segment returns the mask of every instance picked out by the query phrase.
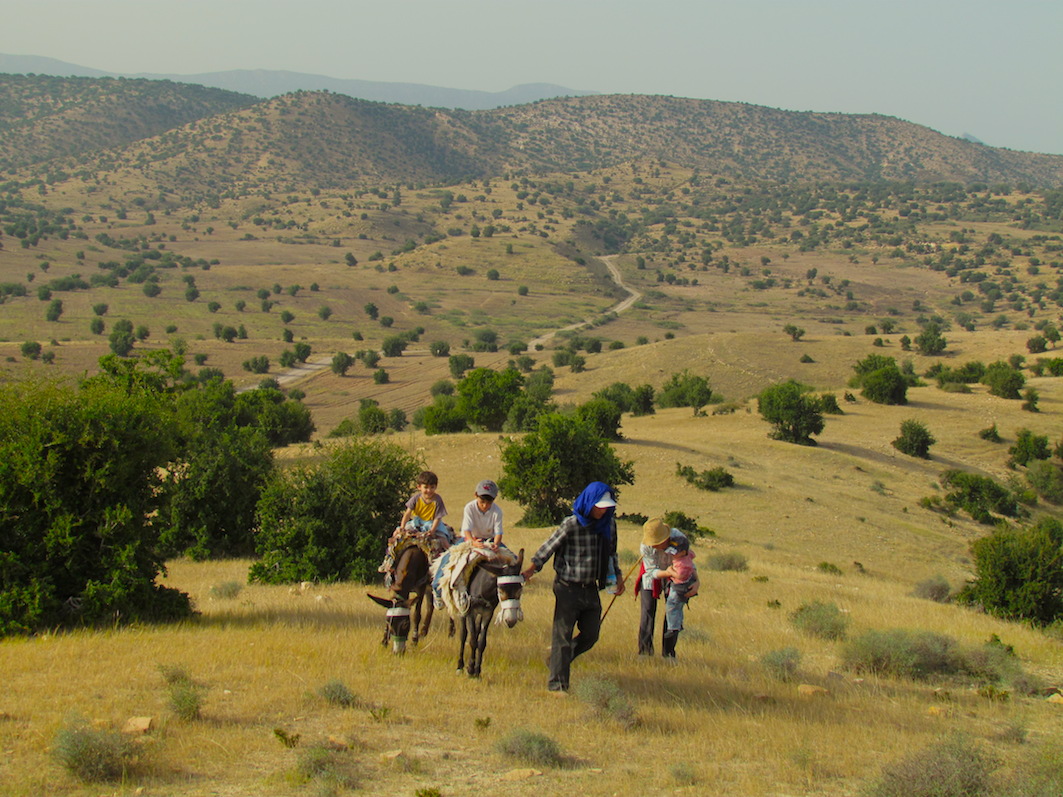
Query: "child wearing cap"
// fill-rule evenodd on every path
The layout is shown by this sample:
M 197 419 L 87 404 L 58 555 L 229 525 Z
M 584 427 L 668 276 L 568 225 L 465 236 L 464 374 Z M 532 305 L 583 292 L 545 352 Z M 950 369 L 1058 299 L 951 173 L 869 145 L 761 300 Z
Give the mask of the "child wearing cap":
M 479 548 L 485 547 L 497 551 L 503 537 L 502 510 L 494 503 L 499 489 L 494 481 L 484 480 L 478 483 L 474 491 L 474 499 L 465 505 L 462 518 L 461 533 L 464 540 Z

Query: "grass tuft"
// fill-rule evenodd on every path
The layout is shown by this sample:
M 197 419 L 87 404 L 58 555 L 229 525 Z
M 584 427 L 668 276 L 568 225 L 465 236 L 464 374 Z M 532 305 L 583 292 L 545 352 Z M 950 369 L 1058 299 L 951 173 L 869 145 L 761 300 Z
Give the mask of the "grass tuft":
M 542 733 L 520 728 L 516 728 L 498 741 L 497 748 L 501 754 L 520 760 L 530 764 L 559 768 L 565 764 L 559 746 L 555 740 Z
M 748 569 L 748 561 L 746 556 L 739 552 L 729 552 L 711 555 L 707 558 L 706 563 L 707 570 L 718 571 L 744 571 Z
M 790 615 L 791 622 L 797 629 L 810 636 L 828 640 L 839 640 L 845 638 L 849 621 L 841 612 L 835 604 L 814 601 L 802 605 Z
M 575 695 L 590 706 L 596 717 L 616 720 L 622 727 L 629 728 L 637 724 L 637 718 L 635 708 L 616 683 L 610 680 L 592 677 L 579 681 L 574 690 Z
M 114 730 L 91 727 L 83 718 L 72 718 L 65 723 L 56 734 L 52 753 L 68 771 L 84 782 L 111 782 L 125 779 L 137 762 L 137 748 L 131 739 Z
M 760 662 L 765 669 L 773 678 L 785 682 L 790 682 L 797 678 L 801 657 L 800 652 L 793 646 L 767 652 L 761 657 Z
M 347 708 L 352 708 L 361 706 L 362 702 L 342 681 L 335 679 L 327 682 L 318 689 L 318 695 L 331 705 Z
M 879 777 L 866 792 L 867 797 L 988 797 L 995 793 L 992 788 L 990 777 L 996 766 L 995 760 L 964 736 L 954 736 L 884 767 Z

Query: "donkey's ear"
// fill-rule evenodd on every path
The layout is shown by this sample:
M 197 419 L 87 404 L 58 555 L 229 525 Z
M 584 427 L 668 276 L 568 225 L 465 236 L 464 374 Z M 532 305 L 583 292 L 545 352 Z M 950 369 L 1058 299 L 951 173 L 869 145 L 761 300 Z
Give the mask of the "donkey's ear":
M 370 593 L 366 593 L 369 598 L 376 603 L 383 607 L 388 608 L 392 608 L 393 602 L 391 599 L 379 597 L 371 594 Z
M 524 547 L 519 550 L 517 561 L 517 567 L 518 571 L 523 571 L 524 551 Z

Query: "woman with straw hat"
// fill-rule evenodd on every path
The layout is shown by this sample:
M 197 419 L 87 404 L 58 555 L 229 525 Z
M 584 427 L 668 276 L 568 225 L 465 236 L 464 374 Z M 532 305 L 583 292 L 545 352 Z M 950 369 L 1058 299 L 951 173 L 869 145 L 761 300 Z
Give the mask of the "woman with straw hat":
M 640 622 L 638 636 L 638 654 L 650 656 L 654 654 L 653 638 L 657 606 L 657 600 L 664 591 L 674 555 L 669 551 L 689 550 L 689 540 L 680 530 L 670 527 L 659 517 L 648 520 L 643 527 L 643 539 L 640 547 L 641 561 L 637 592 L 640 602 Z M 680 629 L 670 630 L 665 621 L 662 634 L 662 656 L 675 658 L 675 648 Z M 688 599 L 697 593 L 698 585 L 695 580 L 684 596 Z

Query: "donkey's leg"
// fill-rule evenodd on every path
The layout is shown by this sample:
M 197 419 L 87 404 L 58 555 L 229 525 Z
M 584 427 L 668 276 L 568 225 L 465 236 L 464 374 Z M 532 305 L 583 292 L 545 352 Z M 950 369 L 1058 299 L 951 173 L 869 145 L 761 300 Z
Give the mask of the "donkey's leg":
M 423 601 L 427 604 L 425 610 L 423 625 L 420 634 L 421 637 L 425 637 L 428 635 L 434 614 L 434 601 L 430 593 L 432 587 L 428 586 L 421 594 L 419 601 Z
M 457 672 L 461 673 L 465 666 L 464 656 L 466 643 L 468 635 L 468 628 L 469 618 L 468 615 L 461 620 L 461 630 L 459 642 L 459 655 L 457 665 Z
M 417 646 L 420 636 L 420 629 L 422 609 L 422 603 L 424 595 L 423 590 L 416 595 L 414 602 L 413 613 L 411 620 L 410 639 L 413 646 Z
M 477 611 L 476 622 L 475 650 L 472 656 L 475 663 L 474 669 L 470 668 L 470 675 L 479 676 L 481 672 L 483 655 L 486 645 L 489 627 L 489 623 L 490 617 L 483 611 Z

